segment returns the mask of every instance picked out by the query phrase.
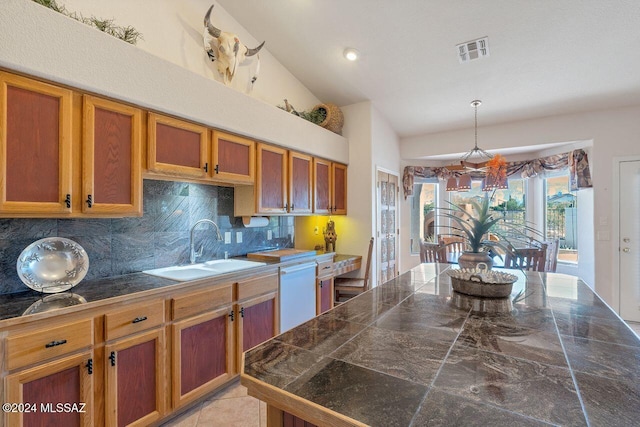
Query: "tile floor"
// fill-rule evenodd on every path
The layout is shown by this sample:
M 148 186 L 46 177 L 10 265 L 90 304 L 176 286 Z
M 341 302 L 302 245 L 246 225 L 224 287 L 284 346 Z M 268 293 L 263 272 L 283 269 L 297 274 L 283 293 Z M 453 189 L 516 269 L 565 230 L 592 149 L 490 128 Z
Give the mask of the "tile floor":
M 245 387 L 237 380 L 205 401 L 195 406 L 183 414 L 163 424 L 161 427 L 266 427 L 266 404 L 248 395 Z
M 183 414 L 165 423 L 161 427 L 266 427 L 266 405 L 254 398 L 247 395 L 246 388 L 237 380 L 205 401 L 195 406 Z M 640 323 L 628 322 L 629 326 L 640 336 Z

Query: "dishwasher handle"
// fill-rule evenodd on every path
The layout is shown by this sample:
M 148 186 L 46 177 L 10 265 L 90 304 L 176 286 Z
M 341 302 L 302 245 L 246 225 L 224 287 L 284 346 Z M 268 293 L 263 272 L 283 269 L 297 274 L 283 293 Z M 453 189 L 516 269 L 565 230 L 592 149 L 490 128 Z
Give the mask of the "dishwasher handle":
M 314 270 L 316 267 L 316 263 L 314 262 L 312 263 L 307 263 L 296 265 L 289 267 L 285 267 L 280 269 L 280 273 L 283 275 L 290 274 L 304 270 L 313 268 Z

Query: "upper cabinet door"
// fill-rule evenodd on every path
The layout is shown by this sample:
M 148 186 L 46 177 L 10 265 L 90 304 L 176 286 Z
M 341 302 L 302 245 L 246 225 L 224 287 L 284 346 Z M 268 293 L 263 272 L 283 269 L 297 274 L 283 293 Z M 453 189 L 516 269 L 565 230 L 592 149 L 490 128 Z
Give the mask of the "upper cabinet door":
M 308 155 L 294 152 L 290 152 L 289 157 L 289 193 L 289 212 L 293 214 L 307 214 L 312 212 L 313 157 Z
M 83 190 L 82 211 L 86 213 L 107 214 L 142 214 L 141 194 L 142 190 L 141 157 L 141 113 L 139 109 L 91 96 L 84 95 L 83 154 Z
M 206 127 L 149 112 L 148 121 L 148 153 L 147 166 L 149 171 L 157 172 L 174 176 L 181 176 L 195 178 L 206 178 L 209 167 L 208 161 L 209 155 L 208 129 Z
M 255 181 L 255 142 L 251 140 L 237 136 L 217 131 L 212 131 L 212 162 L 211 175 L 213 179 L 237 183 L 253 184 Z
M 68 90 L 18 76 L 0 72 L 0 214 L 32 214 L 71 213 L 72 170 L 71 172 L 72 92 Z
M 343 215 L 347 213 L 347 166 L 342 164 L 332 163 L 332 204 L 331 213 L 336 214 Z
M 331 203 L 331 162 L 325 160 L 314 158 L 313 162 L 314 168 L 313 212 L 319 214 L 326 214 L 330 213 Z
M 256 196 L 256 207 L 257 213 L 283 213 L 287 212 L 287 199 L 286 195 L 287 189 L 287 150 L 277 147 L 259 143 L 257 146 L 257 160 L 258 164 L 257 169 Z

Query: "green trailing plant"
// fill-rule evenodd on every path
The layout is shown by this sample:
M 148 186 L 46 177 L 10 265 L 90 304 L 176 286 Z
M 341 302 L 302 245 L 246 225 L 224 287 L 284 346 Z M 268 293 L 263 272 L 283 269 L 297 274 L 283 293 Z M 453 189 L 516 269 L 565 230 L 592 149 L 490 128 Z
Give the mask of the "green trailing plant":
M 299 112 L 294 109 L 292 105 L 288 103 L 287 99 L 284 99 L 285 105 L 278 105 L 277 107 L 291 113 L 292 114 L 318 125 L 323 122 L 324 122 L 327 116 L 327 111 L 323 108 L 317 108 L 309 111 L 305 111 Z
M 133 27 L 131 26 L 120 26 L 115 24 L 113 19 L 102 19 L 92 16 L 88 18 L 74 12 L 69 12 L 64 5 L 60 5 L 54 0 L 31 0 L 39 4 L 78 21 L 95 28 L 128 43 L 135 45 L 139 39 L 143 39 L 142 34 Z

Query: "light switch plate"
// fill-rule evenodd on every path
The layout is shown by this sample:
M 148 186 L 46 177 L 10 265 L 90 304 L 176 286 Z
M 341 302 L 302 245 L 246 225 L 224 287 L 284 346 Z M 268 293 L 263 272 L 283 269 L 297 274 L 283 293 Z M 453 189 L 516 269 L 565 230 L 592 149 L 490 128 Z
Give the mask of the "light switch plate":
M 224 240 L 225 244 L 230 244 L 231 242 L 231 232 L 225 232 L 224 235 Z
M 267 240 L 271 240 L 273 238 L 272 231 L 273 230 L 267 230 Z
M 236 243 L 242 243 L 243 239 L 242 241 L 242 232 L 238 231 L 237 233 L 236 231 Z

